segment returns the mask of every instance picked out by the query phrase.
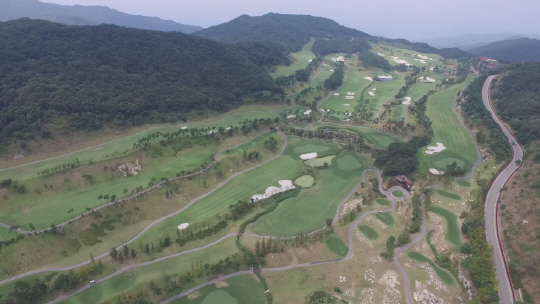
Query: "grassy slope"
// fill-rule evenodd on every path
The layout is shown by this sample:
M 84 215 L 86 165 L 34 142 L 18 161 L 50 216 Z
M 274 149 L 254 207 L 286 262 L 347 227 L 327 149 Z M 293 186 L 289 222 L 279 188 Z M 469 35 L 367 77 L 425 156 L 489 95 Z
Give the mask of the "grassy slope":
M 466 87 L 475 77 L 471 75 L 462 83 L 448 88 L 438 92 L 428 98 L 426 114 L 431 120 L 434 134 L 433 140 L 429 144 L 429 146 L 435 146 L 437 142 L 443 143 L 447 150 L 429 155 L 424 152 L 427 149 L 421 149 L 419 153 L 429 168 L 435 168 L 439 170 L 445 170 L 447 165 L 455 161 L 461 166 L 469 170 L 477 160 L 477 156 L 473 143 L 469 137 L 467 130 L 461 125 L 456 116 L 452 111 L 452 107 L 459 91 Z
M 368 144 L 380 149 L 387 149 L 390 144 L 394 142 L 401 142 L 402 140 L 398 137 L 393 136 L 370 128 L 359 126 L 343 124 L 344 125 L 326 123 L 315 123 L 312 125 L 316 128 L 339 128 L 346 129 L 351 131 L 356 132 L 365 136 Z
M 290 54 L 296 59 L 296 60 L 288 66 L 278 66 L 276 71 L 270 75 L 275 78 L 285 76 L 293 74 L 296 70 L 305 69 L 309 63 L 309 60 L 315 58 L 315 56 L 311 49 L 316 39 L 312 38 L 310 42 L 305 45 L 300 52 Z
M 330 109 L 335 111 L 344 113 L 346 111 L 352 112 L 357 104 L 361 94 L 365 87 L 367 87 L 371 82 L 370 80 L 366 80 L 365 77 L 370 76 L 378 75 L 380 73 L 377 71 L 360 71 L 355 69 L 351 69 L 348 73 L 347 80 L 344 86 L 340 89 L 336 91 L 339 95 L 338 96 L 332 95 L 325 101 L 320 105 L 320 109 Z M 354 99 L 345 99 L 345 96 L 348 96 L 347 92 L 355 93 Z M 345 118 L 345 115 L 339 115 L 340 118 Z M 348 106 L 344 106 L 344 104 L 351 104 Z

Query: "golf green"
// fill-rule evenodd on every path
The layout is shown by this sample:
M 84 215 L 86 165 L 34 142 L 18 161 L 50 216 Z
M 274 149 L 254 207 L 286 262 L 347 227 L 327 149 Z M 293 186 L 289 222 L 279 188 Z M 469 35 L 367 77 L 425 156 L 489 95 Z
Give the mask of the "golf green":
M 335 155 L 330 155 L 323 157 L 319 158 L 315 158 L 304 161 L 306 162 L 304 163 L 312 167 L 322 167 L 326 162 L 329 166 L 332 162 L 332 161 L 335 157 Z
M 207 295 L 204 299 L 201 304 L 238 304 L 238 301 L 225 291 L 221 290 L 216 290 Z

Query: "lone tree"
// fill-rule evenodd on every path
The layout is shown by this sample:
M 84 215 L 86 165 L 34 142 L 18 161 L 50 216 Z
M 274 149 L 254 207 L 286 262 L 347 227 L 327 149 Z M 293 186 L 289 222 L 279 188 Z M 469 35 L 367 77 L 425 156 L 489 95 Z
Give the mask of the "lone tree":
M 327 226 L 330 227 L 332 225 L 333 219 L 331 218 L 327 218 L 325 221 Z
M 117 252 L 116 248 L 111 248 L 110 252 L 109 253 L 110 256 L 116 261 L 116 260 L 118 256 L 118 250 Z

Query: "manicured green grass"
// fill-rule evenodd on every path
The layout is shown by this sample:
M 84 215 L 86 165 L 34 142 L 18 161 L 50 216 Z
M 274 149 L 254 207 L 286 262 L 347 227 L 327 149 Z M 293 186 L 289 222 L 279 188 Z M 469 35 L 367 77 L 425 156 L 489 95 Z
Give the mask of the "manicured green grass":
M 302 187 L 307 188 L 313 186 L 314 180 L 314 178 L 310 175 L 305 175 L 301 176 L 294 181 L 294 183 Z
M 454 286 L 456 282 L 455 281 L 452 275 L 447 271 L 441 268 L 435 264 L 432 260 L 421 254 L 417 252 L 412 251 L 407 253 L 408 257 L 416 261 L 429 263 L 431 266 L 435 271 L 438 277 L 446 284 L 450 286 Z
M 198 262 L 213 264 L 233 254 L 238 253 L 238 249 L 234 243 L 234 239 L 230 238 L 211 247 L 203 250 L 169 259 L 147 266 L 132 269 L 103 282 L 95 285 L 60 302 L 62 304 L 72 303 L 83 304 L 87 304 L 101 303 L 107 301 L 112 301 L 113 297 L 127 293 L 135 293 L 147 289 L 150 282 L 155 280 L 159 281 L 166 275 L 174 275 L 183 274 L 192 270 L 192 264 Z
M 341 257 L 345 256 L 348 252 L 348 248 L 346 244 L 336 235 L 334 234 L 330 234 L 332 235 L 327 235 L 325 239 L 325 243 L 328 248 L 337 255 Z
M 392 194 L 394 197 L 399 197 L 397 198 L 402 197 L 404 196 L 403 192 L 399 191 L 393 191 Z
M 181 298 L 171 302 L 173 304 L 210 304 L 233 303 L 242 303 L 265 304 L 266 302 L 262 285 L 255 279 L 253 275 L 241 275 L 225 280 L 225 282 L 228 286 L 219 288 L 214 285 L 209 285 L 198 290 L 199 296 L 191 300 L 186 297 Z M 226 303 L 225 300 L 231 301 Z
M 439 194 L 445 197 L 455 200 L 460 200 L 461 198 L 460 196 L 454 193 L 449 192 L 442 190 L 437 190 L 438 194 Z
M 375 215 L 377 219 L 378 219 L 385 224 L 391 226 L 389 225 L 394 225 L 395 221 L 395 220 L 392 215 L 388 212 L 383 212 L 385 213 L 378 213 Z
M 429 168 L 434 168 L 444 171 L 447 165 L 455 161 L 460 166 L 470 171 L 472 166 L 477 160 L 476 151 L 466 129 L 460 123 L 457 117 L 452 111 L 452 107 L 459 91 L 467 86 L 475 77 L 471 75 L 462 83 L 451 87 L 438 92 L 430 96 L 427 103 L 426 115 L 431 119 L 434 135 L 433 139 L 428 146 L 435 146 L 437 142 L 442 142 L 447 149 L 440 152 L 431 154 L 431 155 L 425 153 L 426 148 L 421 148 L 423 160 L 425 159 Z
M 414 51 L 391 46 L 384 44 L 374 44 L 372 51 L 375 54 L 379 53 L 383 54 L 385 58 L 392 66 L 400 64 L 390 58 L 390 56 L 394 56 L 406 61 L 419 67 L 434 67 L 437 65 L 441 66 L 442 64 L 440 60 L 442 58 L 440 55 L 428 53 L 421 53 Z M 433 59 L 434 60 L 425 60 L 426 64 L 413 59 L 418 58 L 414 56 L 416 54 L 423 55 Z M 382 49 L 381 46 L 383 46 L 387 49 Z
M 392 120 L 398 122 L 403 120 L 404 116 L 405 106 L 401 105 L 397 105 L 394 109 L 392 115 Z
M 455 245 L 461 245 L 461 239 L 459 230 L 458 225 L 458 219 L 456 215 L 452 212 L 446 209 L 439 207 L 435 206 L 431 206 L 430 211 L 436 214 L 445 218 L 447 225 L 446 234 L 445 238 L 451 243 Z
M 329 218 L 333 218 L 337 207 L 350 191 L 351 191 L 361 182 L 361 174 L 363 170 L 371 166 L 371 162 L 366 156 L 351 152 L 344 152 L 335 158 L 328 169 L 318 169 L 318 174 L 317 183 L 312 187 L 307 189 L 303 189 L 298 196 L 287 199 L 280 203 L 276 210 L 260 218 L 251 228 L 252 232 L 263 235 L 294 235 L 300 232 L 308 232 L 319 228 L 325 225 L 325 219 Z
M 327 163 L 329 166 L 332 162 L 332 161 L 335 157 L 335 155 L 327 155 L 329 156 L 315 158 L 307 160 L 304 163 L 312 167 L 320 167 L 324 166 L 324 163 Z
M 464 187 L 470 187 L 471 185 L 471 183 L 465 180 L 457 180 L 457 184 Z
M 366 225 L 359 225 L 358 227 L 359 229 L 367 238 L 371 240 L 375 240 L 379 238 L 379 234 L 372 228 Z
M 347 118 L 344 114 L 346 111 L 353 112 L 355 107 L 358 103 L 361 93 L 372 81 L 365 79 L 365 77 L 377 75 L 383 72 L 373 71 L 360 71 L 353 68 L 348 71 L 347 80 L 344 86 L 335 92 L 340 94 L 335 96 L 333 92 L 329 98 L 320 105 L 320 109 L 330 109 L 340 113 L 339 115 L 332 114 L 335 116 L 342 118 Z M 354 99 L 346 99 L 345 96 L 352 96 Z M 347 95 L 348 92 L 355 93 L 355 95 Z M 347 103 L 350 106 L 346 106 Z
M 390 206 L 391 204 L 392 203 L 388 200 L 383 198 L 380 198 L 376 200 L 377 203 L 383 206 Z
M 314 123 L 313 126 L 318 130 L 331 129 L 329 130 L 338 129 L 344 129 L 355 133 L 365 137 L 367 143 L 376 148 L 383 149 L 387 149 L 390 144 L 396 142 L 401 142 L 402 140 L 398 137 L 389 135 L 385 133 L 365 127 L 352 125 L 341 124 L 319 123 Z
M 300 52 L 290 54 L 296 59 L 296 60 L 288 66 L 278 66 L 275 72 L 270 75 L 275 78 L 294 74 L 296 70 L 305 69 L 309 63 L 309 60 L 315 58 L 315 56 L 311 49 L 315 41 L 316 40 L 312 38 L 310 42 L 305 45 Z

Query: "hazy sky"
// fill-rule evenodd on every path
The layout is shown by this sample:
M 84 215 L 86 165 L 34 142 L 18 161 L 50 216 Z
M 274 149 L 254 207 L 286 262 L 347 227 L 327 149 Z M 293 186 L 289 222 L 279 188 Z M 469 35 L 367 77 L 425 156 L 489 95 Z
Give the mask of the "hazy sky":
M 330 18 L 343 25 L 361 30 L 374 35 L 380 35 L 394 38 L 398 37 L 412 39 L 430 37 L 459 35 L 471 32 L 478 33 L 503 33 L 540 34 L 540 23 L 538 15 L 540 11 L 540 0 L 335 0 L 331 1 L 315 0 L 42 0 L 40 1 L 62 4 L 98 5 L 107 6 L 126 13 L 158 17 L 183 23 L 206 27 L 228 21 L 242 14 L 261 15 L 270 12 L 294 14 L 306 14 Z

